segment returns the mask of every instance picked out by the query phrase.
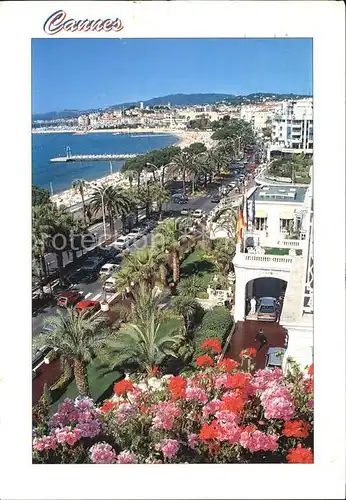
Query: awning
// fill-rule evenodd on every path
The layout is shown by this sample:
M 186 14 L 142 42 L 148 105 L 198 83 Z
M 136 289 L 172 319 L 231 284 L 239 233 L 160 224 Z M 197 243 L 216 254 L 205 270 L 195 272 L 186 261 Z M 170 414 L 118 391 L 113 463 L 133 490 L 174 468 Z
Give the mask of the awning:
M 287 219 L 285 220 L 291 219 L 293 220 L 294 219 L 294 215 L 292 213 L 286 212 L 281 212 L 280 215 L 280 219 Z
M 255 215 L 256 218 L 267 218 L 268 214 L 263 210 L 256 210 Z

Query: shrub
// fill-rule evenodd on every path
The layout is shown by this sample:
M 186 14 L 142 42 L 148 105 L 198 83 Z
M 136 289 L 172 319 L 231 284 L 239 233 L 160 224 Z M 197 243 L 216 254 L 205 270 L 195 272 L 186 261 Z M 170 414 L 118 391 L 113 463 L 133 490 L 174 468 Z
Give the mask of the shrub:
M 208 299 L 209 297 L 208 293 L 204 291 L 202 293 L 201 291 L 198 295 L 198 298 L 201 299 Z
M 206 290 L 206 286 L 202 278 L 196 275 L 192 275 L 184 279 L 178 284 L 177 289 L 178 294 L 184 297 L 194 298 L 198 297 L 200 293 Z
M 202 345 L 205 339 L 210 338 L 215 338 L 219 340 L 222 346 L 226 340 L 233 323 L 233 318 L 225 307 L 215 307 L 215 308 L 206 312 L 203 318 L 200 328 L 196 332 L 194 341 L 195 343 L 195 357 L 202 353 Z

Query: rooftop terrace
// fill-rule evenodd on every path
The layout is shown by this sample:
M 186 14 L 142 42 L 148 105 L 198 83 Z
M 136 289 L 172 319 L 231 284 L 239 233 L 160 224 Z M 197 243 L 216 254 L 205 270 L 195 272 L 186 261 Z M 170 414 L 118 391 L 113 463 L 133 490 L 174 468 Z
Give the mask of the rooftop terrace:
M 278 202 L 299 203 L 303 203 L 308 188 L 302 187 L 294 187 L 291 185 L 268 185 L 266 186 L 261 186 L 256 189 L 250 198 L 256 201 L 261 202 Z

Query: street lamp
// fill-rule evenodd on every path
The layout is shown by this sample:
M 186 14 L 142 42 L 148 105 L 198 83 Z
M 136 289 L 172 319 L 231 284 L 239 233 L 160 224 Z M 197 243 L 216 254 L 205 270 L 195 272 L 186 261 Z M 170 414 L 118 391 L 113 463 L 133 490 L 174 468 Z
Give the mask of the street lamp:
M 104 198 L 104 197 L 107 188 L 103 189 L 100 187 L 97 186 L 92 188 L 96 190 L 95 191 L 99 192 L 99 193 L 101 197 L 102 211 L 103 217 L 103 222 L 104 238 L 104 242 L 107 238 L 106 227 L 105 213 Z
M 169 163 L 167 164 L 160 167 L 160 168 L 156 165 L 152 163 L 148 162 L 146 162 L 147 167 L 148 166 L 151 166 L 155 168 L 157 170 L 162 169 L 161 177 L 161 181 L 162 187 L 164 184 L 164 176 L 165 168 L 171 164 Z M 155 178 L 155 172 L 154 174 L 154 180 Z

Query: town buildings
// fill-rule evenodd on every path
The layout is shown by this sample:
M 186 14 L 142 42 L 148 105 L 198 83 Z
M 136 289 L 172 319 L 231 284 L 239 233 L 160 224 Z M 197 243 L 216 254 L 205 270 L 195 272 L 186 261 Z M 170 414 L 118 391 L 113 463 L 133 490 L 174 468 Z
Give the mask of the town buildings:
M 285 148 L 304 150 L 313 149 L 313 104 L 312 99 L 305 99 L 296 101 L 286 101 L 282 102 L 274 114 L 272 121 L 272 131 L 273 135 L 272 140 L 274 146 L 281 146 Z

